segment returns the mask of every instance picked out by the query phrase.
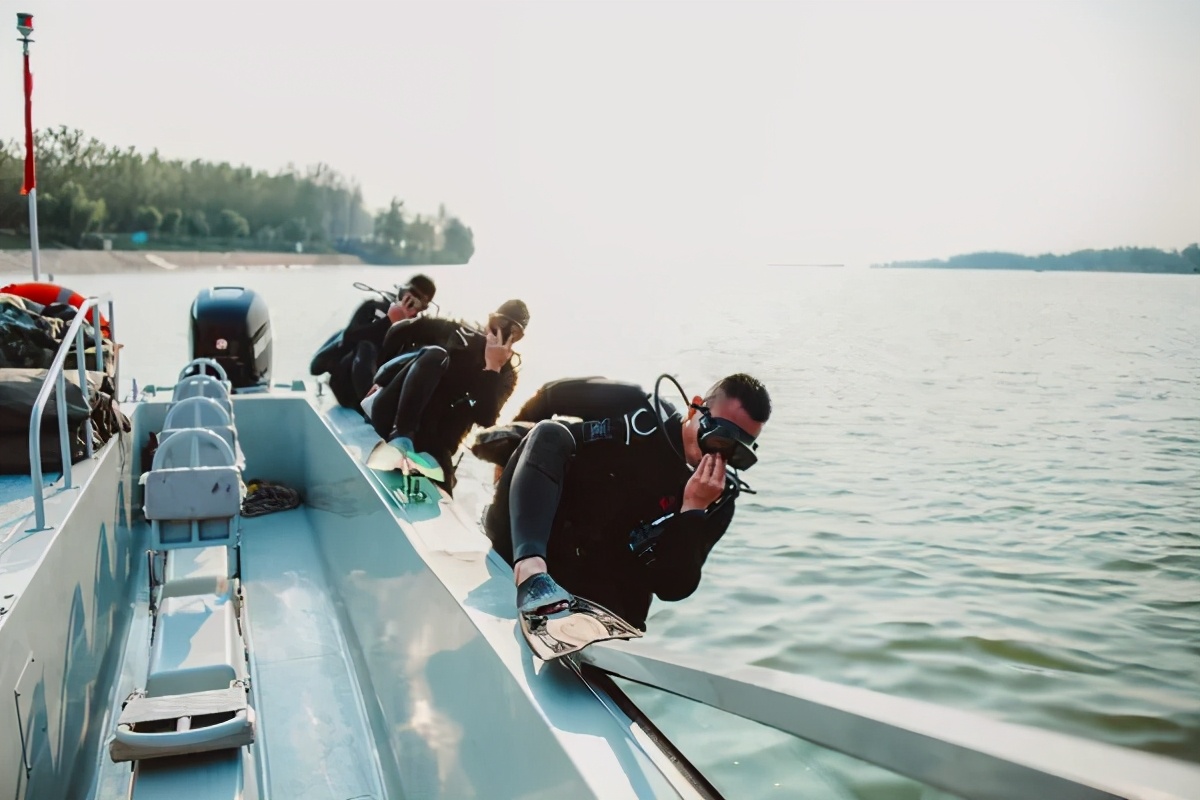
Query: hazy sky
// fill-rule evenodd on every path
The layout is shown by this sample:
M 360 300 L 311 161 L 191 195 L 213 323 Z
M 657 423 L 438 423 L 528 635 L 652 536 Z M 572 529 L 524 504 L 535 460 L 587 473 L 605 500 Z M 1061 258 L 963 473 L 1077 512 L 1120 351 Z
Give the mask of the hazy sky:
M 1180 248 L 1200 238 L 1200 2 L 741 2 L 370 2 L 21 0 L 9 9 L 34 13 L 35 126 L 77 126 L 106 142 L 269 169 L 323 161 L 359 180 L 372 207 L 398 194 L 413 211 L 434 211 L 440 201 L 474 228 L 480 257 L 557 259 L 576 265 L 618 260 L 861 263 L 995 249 L 1032 253 L 1129 245 Z M 11 78 L 0 83 L 1 136 L 22 136 L 19 46 L 11 13 L 0 53 Z

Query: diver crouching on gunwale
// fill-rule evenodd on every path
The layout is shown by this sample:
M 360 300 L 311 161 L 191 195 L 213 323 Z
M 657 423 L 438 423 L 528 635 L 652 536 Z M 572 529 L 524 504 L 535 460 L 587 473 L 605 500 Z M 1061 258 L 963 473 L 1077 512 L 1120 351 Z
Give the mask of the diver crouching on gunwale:
M 492 312 L 484 329 L 459 321 L 428 317 L 396 323 L 389 329 L 380 352 L 381 365 L 362 405 L 377 433 L 427 476 L 439 468 L 444 478 L 434 478 L 451 492 L 455 483 L 452 457 L 474 425 L 492 426 L 517 385 L 517 372 L 513 364 L 513 346 L 523 338 L 531 316 L 525 302 L 515 299 L 505 302 Z
M 370 387 L 378 365 L 378 355 L 384 339 L 391 326 L 395 323 L 416 318 L 429 308 L 436 293 L 436 286 L 432 279 L 423 274 L 416 274 L 403 286 L 398 286 L 395 297 L 381 291 L 381 298 L 373 298 L 363 302 L 355 311 L 346 327 L 333 335 L 319 348 L 310 365 L 310 374 L 315 375 L 329 373 L 329 387 L 340 405 L 358 410 L 360 403 Z
M 515 417 L 518 422 L 535 422 L 508 459 L 483 523 L 496 551 L 513 566 L 519 613 L 545 615 L 565 608 L 577 596 L 596 602 L 643 631 L 653 595 L 670 602 L 686 598 L 697 589 L 705 560 L 732 520 L 739 481 L 725 469 L 744 470 L 756 463 L 756 441 L 771 413 L 770 395 L 760 381 L 740 372 L 720 380 L 702 397 L 694 397 L 684 418 L 666 403 L 657 405 L 640 386 L 597 378 L 568 379 L 545 384 Z

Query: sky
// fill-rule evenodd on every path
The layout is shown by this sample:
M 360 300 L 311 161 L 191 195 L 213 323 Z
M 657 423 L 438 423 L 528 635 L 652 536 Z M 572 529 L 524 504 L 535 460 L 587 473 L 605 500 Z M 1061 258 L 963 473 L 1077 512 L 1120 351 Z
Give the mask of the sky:
M 474 230 L 479 258 L 593 267 L 615 262 L 689 264 L 865 264 L 997 249 L 1030 254 L 1122 246 L 1180 248 L 1200 239 L 1200 3 L 1195 0 L 1119 2 L 749 2 L 575 2 L 307 2 L 303 0 L 21 0 L 9 10 L 34 13 L 35 127 L 74 126 L 108 143 L 272 170 L 323 162 L 360 182 L 369 206 L 382 207 L 395 195 L 412 211 L 433 213 L 441 202 Z M 0 59 L 11 71 L 0 87 L 0 137 L 22 137 L 20 44 L 14 26 L 0 41 Z

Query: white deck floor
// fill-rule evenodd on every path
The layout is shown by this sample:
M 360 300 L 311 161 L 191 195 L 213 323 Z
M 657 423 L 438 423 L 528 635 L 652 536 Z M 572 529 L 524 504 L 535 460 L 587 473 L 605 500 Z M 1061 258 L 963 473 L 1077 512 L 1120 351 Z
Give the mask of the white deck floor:
M 267 769 L 267 796 L 300 800 L 336 797 L 357 798 L 382 798 L 396 793 L 385 793 L 367 716 L 333 600 L 305 507 L 242 520 L 242 571 L 248 623 L 247 639 L 252 657 L 253 696 L 259 722 L 259 756 Z

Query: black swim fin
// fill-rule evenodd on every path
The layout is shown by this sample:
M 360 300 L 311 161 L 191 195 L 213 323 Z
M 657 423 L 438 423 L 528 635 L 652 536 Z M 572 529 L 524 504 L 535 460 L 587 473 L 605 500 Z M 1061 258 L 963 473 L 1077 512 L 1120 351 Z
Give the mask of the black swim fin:
M 601 606 L 583 598 L 574 596 L 565 610 L 547 615 L 529 614 L 518 614 L 521 630 L 532 652 L 543 661 L 551 661 L 579 651 L 596 642 L 615 639 L 631 639 L 643 637 L 642 632 L 615 614 Z

